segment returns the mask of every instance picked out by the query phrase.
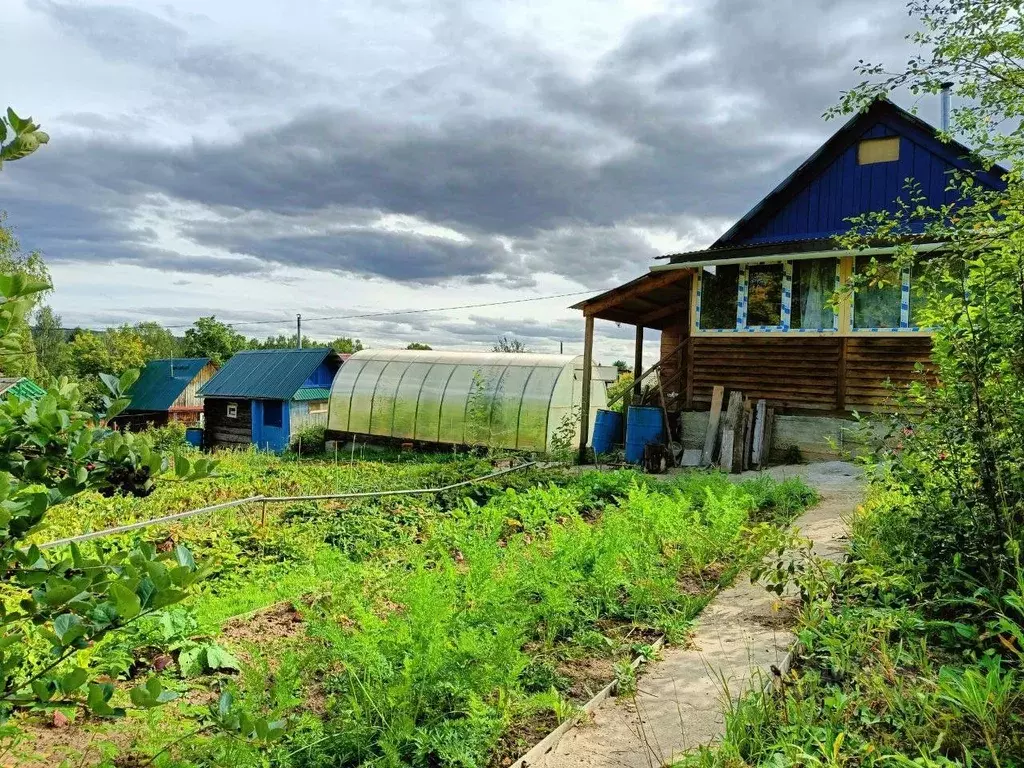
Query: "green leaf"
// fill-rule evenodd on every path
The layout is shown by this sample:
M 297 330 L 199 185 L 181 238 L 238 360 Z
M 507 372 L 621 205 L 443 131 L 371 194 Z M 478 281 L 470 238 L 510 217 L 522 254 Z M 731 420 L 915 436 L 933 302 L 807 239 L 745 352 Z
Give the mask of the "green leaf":
M 195 569 L 196 565 L 195 561 L 189 549 L 184 544 L 177 544 L 174 549 L 174 557 L 178 564 L 191 570 Z
M 16 134 L 23 130 L 26 125 L 31 122 L 31 119 L 27 120 L 21 119 L 14 111 L 11 107 L 7 107 L 7 121 Z
M 190 462 L 185 456 L 179 455 L 175 455 L 174 460 L 175 477 L 182 478 L 188 476 L 190 472 L 191 466 Z
M 60 681 L 60 688 L 65 693 L 71 693 L 77 690 L 87 681 L 88 673 L 84 668 L 78 667 L 63 676 Z
M 123 584 L 115 582 L 111 586 L 109 592 L 121 617 L 126 620 L 131 619 L 138 615 L 141 610 L 141 601 L 138 595 L 132 590 Z
M 203 674 L 206 668 L 205 659 L 206 647 L 197 645 L 179 653 L 178 662 L 180 672 L 183 677 L 195 677 Z
M 74 632 L 76 628 L 81 628 L 81 622 L 79 618 L 73 614 L 65 613 L 56 617 L 53 622 L 53 631 L 62 642 L 66 642 L 65 638 L 69 636 Z
M 114 686 L 108 683 L 101 684 L 97 683 L 90 683 L 87 698 L 87 705 L 92 713 L 102 717 L 112 717 L 118 713 L 108 703 L 114 691 Z
M 124 371 L 121 375 L 118 381 L 119 389 L 120 392 L 127 392 L 130 387 L 137 381 L 140 375 L 140 370 L 132 368 Z
M 55 692 L 55 687 L 51 680 L 43 679 L 32 681 L 31 688 L 36 698 L 41 702 L 48 702 Z
M 0 118 L 0 143 L 6 140 L 8 134 L 6 121 L 2 118 Z
M 116 397 L 121 393 L 119 381 L 117 377 L 107 373 L 100 373 L 99 378 L 110 393 Z
M 218 645 L 211 644 L 206 647 L 206 661 L 207 667 L 211 670 L 229 669 L 236 671 L 240 671 L 240 662 L 230 652 Z

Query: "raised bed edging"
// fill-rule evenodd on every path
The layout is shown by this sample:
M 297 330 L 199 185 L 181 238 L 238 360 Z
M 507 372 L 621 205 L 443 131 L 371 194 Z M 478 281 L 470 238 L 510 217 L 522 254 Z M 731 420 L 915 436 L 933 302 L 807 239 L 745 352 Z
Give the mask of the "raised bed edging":
M 584 704 L 580 713 L 562 723 L 527 752 L 509 764 L 510 768 L 528 768 L 533 765 L 557 746 L 563 736 L 585 718 L 591 715 L 596 709 L 616 692 L 618 687 L 618 680 L 613 680 Z M 665 636 L 663 635 L 651 643 L 656 653 L 661 651 L 665 643 Z M 631 669 L 636 670 L 645 663 L 645 657 L 639 654 L 631 663 Z

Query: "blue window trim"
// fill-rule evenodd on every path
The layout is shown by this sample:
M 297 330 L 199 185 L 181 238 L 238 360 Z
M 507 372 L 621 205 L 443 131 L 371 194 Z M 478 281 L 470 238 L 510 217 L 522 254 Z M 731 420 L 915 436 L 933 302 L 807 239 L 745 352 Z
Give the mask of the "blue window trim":
M 701 313 L 704 267 L 699 268 L 697 279 L 697 296 L 695 308 L 696 331 L 700 333 L 777 333 L 781 332 L 810 333 L 834 333 L 838 331 L 838 312 L 833 311 L 833 325 L 829 328 L 807 329 L 791 329 L 792 307 L 793 259 L 783 261 L 753 261 L 740 265 L 737 290 L 737 315 L 735 328 L 727 329 L 701 329 Z M 768 264 L 783 264 L 783 285 L 780 316 L 781 324 L 777 326 L 747 326 L 749 267 Z M 840 288 L 840 260 L 835 256 L 835 290 Z M 906 290 L 909 297 L 909 285 Z

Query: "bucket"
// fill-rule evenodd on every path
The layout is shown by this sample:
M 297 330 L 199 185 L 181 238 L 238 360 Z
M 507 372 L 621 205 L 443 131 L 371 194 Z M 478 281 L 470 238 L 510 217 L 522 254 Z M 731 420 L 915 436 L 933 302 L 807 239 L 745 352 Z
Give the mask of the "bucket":
M 611 452 L 614 445 L 620 442 L 622 419 L 622 414 L 618 411 L 599 409 L 596 414 L 593 431 L 592 446 L 595 454 L 605 454 Z
M 185 434 L 185 438 L 188 443 L 198 448 L 203 446 L 203 428 L 187 428 Z
M 648 444 L 664 442 L 664 418 L 661 408 L 655 407 L 629 406 L 627 414 L 627 420 L 625 450 L 625 458 L 627 462 L 638 464 L 643 461 L 644 449 Z

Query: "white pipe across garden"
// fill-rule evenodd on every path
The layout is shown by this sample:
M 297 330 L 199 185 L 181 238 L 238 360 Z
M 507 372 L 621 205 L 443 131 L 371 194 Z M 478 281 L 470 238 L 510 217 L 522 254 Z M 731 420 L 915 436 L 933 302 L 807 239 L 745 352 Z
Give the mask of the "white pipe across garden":
M 252 503 L 278 503 L 296 501 L 336 500 L 370 498 L 387 496 L 416 495 L 439 493 L 470 485 L 517 471 L 536 465 L 537 461 L 530 461 L 512 467 L 508 467 L 482 476 L 435 488 L 407 489 L 298 496 L 265 496 L 259 495 L 192 510 L 185 511 L 143 521 L 47 542 L 36 546 L 40 549 L 44 549 L 67 545 L 131 531 L 162 523 L 175 521 L 206 513 Z

